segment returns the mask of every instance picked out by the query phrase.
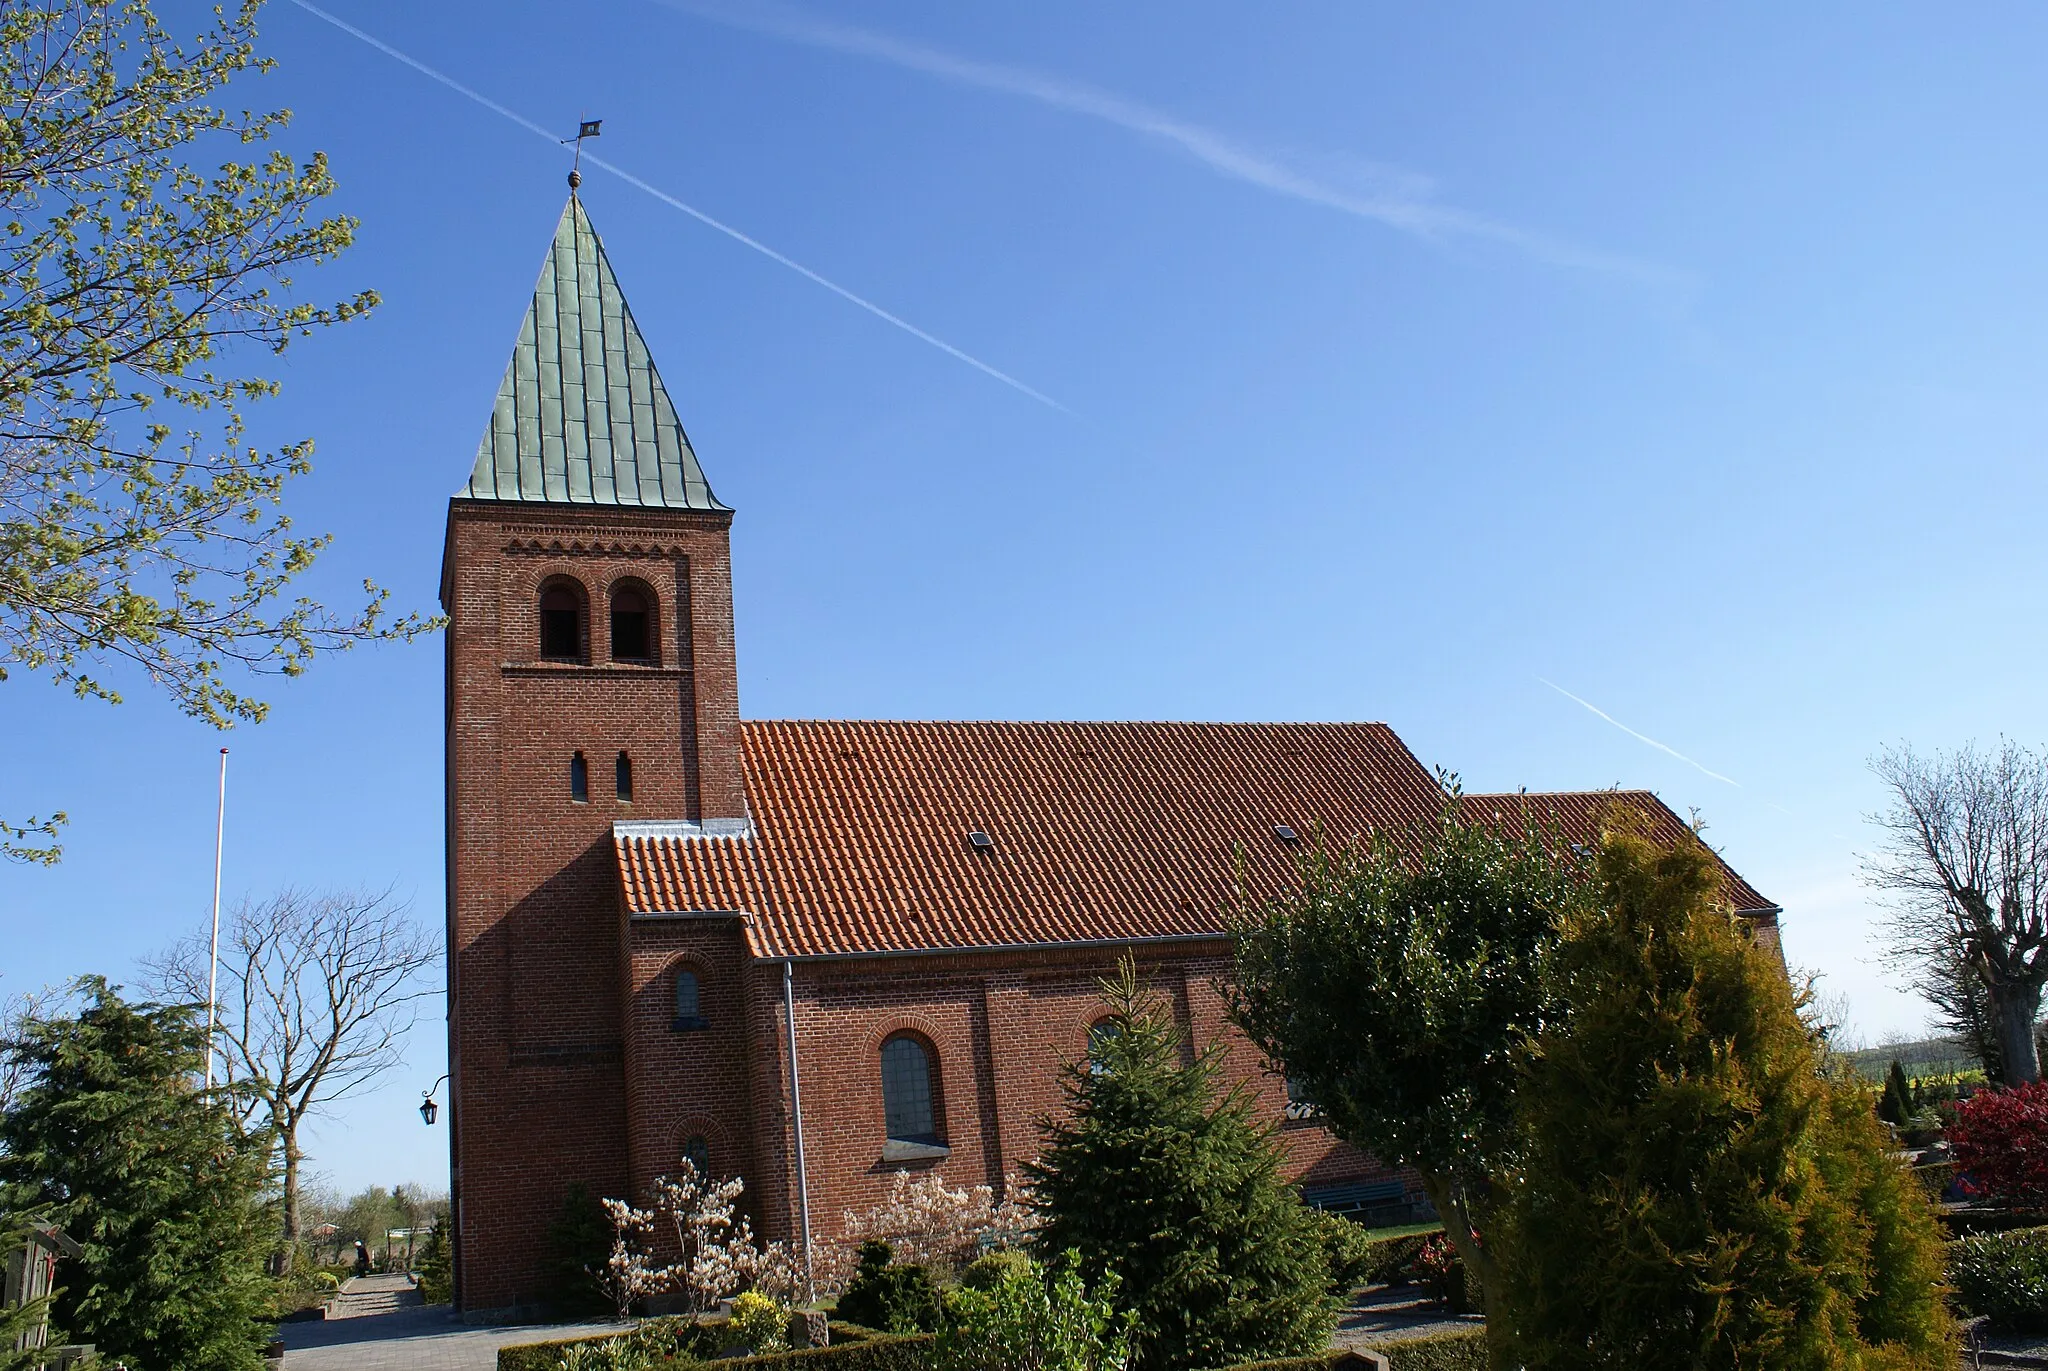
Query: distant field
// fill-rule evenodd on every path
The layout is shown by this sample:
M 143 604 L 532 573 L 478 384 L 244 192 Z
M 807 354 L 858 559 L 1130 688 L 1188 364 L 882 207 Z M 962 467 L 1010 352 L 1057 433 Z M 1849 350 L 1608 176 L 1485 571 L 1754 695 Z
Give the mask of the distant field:
M 1862 1078 L 1880 1083 L 1888 1073 L 1890 1064 L 1896 1058 L 1910 1079 L 1957 1076 L 1979 1072 L 1978 1063 L 1959 1046 L 1947 1039 L 1930 1039 L 1913 1042 L 1900 1043 L 1840 1054 Z

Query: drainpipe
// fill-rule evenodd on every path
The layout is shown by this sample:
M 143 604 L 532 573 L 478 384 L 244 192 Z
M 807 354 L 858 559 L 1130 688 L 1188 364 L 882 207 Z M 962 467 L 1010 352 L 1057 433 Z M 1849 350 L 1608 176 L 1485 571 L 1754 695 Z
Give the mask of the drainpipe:
M 783 984 L 788 1040 L 788 1051 L 797 1183 L 801 1220 L 806 1296 L 814 1300 L 812 1242 L 798 1060 L 798 1047 L 793 998 L 793 962 L 786 958 L 783 962 Z

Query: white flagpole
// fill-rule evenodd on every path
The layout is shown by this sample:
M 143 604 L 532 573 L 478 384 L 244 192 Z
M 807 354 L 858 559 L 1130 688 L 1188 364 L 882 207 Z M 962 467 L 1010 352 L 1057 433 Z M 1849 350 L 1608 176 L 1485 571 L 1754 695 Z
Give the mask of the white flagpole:
M 214 1035 L 217 1018 L 217 979 L 222 855 L 224 832 L 225 789 L 228 749 L 224 746 L 220 751 L 219 796 L 217 812 L 216 847 L 212 908 L 212 930 L 210 948 L 208 1008 L 209 1012 L 206 1042 L 206 1086 L 210 1091 L 214 1082 Z

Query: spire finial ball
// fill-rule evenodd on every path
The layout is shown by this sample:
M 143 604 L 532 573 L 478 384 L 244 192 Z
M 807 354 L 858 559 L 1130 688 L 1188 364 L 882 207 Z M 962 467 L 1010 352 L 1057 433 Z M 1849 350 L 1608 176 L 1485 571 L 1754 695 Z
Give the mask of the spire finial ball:
M 581 180 L 580 171 L 572 169 L 568 176 L 568 185 L 573 192 L 580 187 Z

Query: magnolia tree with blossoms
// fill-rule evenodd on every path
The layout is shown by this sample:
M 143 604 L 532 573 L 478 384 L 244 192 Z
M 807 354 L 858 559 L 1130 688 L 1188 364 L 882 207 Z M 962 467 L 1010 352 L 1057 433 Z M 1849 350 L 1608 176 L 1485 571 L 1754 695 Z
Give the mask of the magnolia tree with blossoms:
M 989 1185 L 951 1190 L 938 1175 L 928 1173 L 913 1179 L 907 1172 L 897 1172 L 888 1199 L 864 1211 L 844 1210 L 844 1242 L 818 1254 L 817 1284 L 824 1289 L 839 1289 L 852 1274 L 855 1252 L 862 1240 L 883 1239 L 891 1245 L 897 1262 L 955 1269 L 991 1248 L 1024 1246 L 1037 1222 L 1035 1216 L 1014 1198 L 1019 1188 L 1013 1180 L 1005 1184 L 1006 1197 L 999 1201 Z
M 715 1181 L 684 1157 L 678 1171 L 654 1179 L 651 1208 L 641 1209 L 619 1199 L 602 1201 L 613 1228 L 613 1244 L 605 1269 L 591 1275 L 623 1319 L 634 1302 L 648 1295 L 677 1294 L 691 1313 L 708 1312 L 726 1297 L 750 1287 L 782 1305 L 802 1304 L 809 1298 L 800 1258 L 786 1242 L 758 1243 L 748 1221 L 735 1207 L 745 1183 L 738 1177 Z M 657 1225 L 665 1225 L 675 1234 L 674 1261 L 664 1263 L 654 1250 Z

